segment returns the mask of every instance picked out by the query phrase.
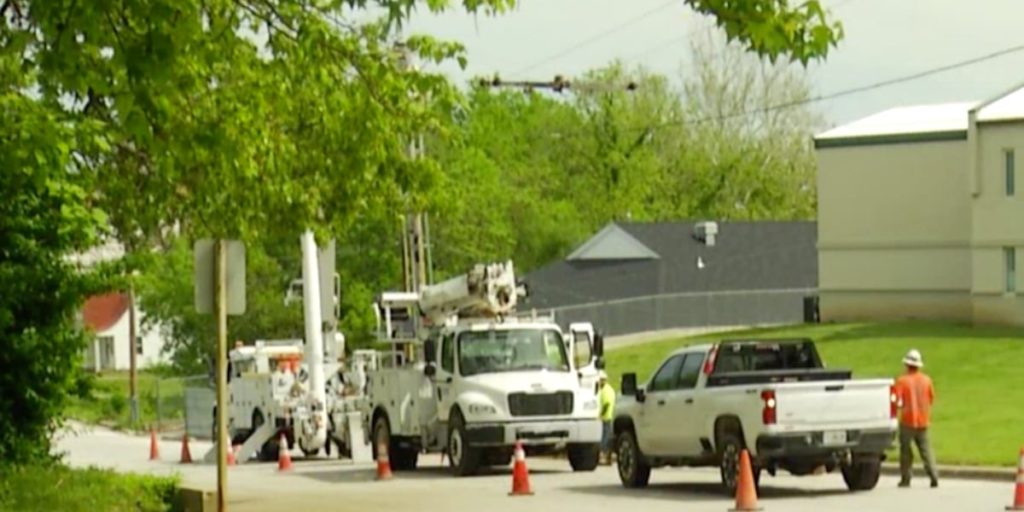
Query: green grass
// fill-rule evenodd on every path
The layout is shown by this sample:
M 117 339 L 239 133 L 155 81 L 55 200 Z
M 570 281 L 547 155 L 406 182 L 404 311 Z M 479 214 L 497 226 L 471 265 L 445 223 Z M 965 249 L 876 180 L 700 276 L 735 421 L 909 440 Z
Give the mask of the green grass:
M 74 397 L 65 412 L 69 418 L 92 424 L 99 424 L 118 429 L 145 429 L 159 422 L 164 427 L 182 423 L 184 416 L 184 381 L 179 378 L 168 378 L 149 372 L 138 372 L 137 377 L 140 422 L 136 425 L 131 424 L 129 400 L 129 376 L 127 372 L 108 372 L 91 379 L 90 388 L 83 393 L 85 397 Z
M 814 339 L 828 367 L 853 369 L 855 378 L 880 377 L 896 377 L 903 371 L 900 361 L 907 350 L 914 348 L 921 350 L 926 366 L 923 370 L 933 378 L 937 397 L 932 416 L 932 442 L 940 464 L 955 464 L 1015 466 L 1024 438 L 1024 329 L 924 323 L 894 323 L 890 324 L 830 324 L 749 331 L 661 341 L 609 351 L 607 357 L 609 379 L 616 387 L 623 372 L 635 371 L 642 383 L 669 352 L 682 346 L 726 338 L 745 337 L 806 337 Z
M 33 511 L 92 512 L 96 511 L 115 512 L 127 511 L 154 512 L 174 510 L 177 482 L 175 478 L 119 474 L 109 470 L 89 469 L 71 469 L 60 465 L 51 467 L 25 466 L 0 466 L 0 510 Z

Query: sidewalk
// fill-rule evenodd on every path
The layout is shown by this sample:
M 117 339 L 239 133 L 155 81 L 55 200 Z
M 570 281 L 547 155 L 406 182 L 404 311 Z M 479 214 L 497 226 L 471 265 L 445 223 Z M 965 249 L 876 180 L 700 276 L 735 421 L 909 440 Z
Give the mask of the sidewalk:
M 938 469 L 940 478 L 946 478 L 1014 482 L 1016 478 L 1016 469 L 1011 467 L 962 466 L 939 465 Z M 882 474 L 898 476 L 900 472 L 898 463 L 882 463 Z M 914 465 L 913 473 L 915 478 L 928 478 L 920 462 Z

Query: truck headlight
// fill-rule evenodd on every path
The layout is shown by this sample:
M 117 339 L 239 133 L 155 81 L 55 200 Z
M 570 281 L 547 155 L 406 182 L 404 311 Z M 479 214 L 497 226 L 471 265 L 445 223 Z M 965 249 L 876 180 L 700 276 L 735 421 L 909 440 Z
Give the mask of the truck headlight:
M 598 409 L 598 401 L 595 399 L 585 401 L 582 408 L 586 411 L 593 411 Z
M 477 403 L 475 404 L 469 404 L 468 409 L 469 413 L 473 415 L 484 415 L 497 414 L 497 410 L 496 407 L 490 404 Z

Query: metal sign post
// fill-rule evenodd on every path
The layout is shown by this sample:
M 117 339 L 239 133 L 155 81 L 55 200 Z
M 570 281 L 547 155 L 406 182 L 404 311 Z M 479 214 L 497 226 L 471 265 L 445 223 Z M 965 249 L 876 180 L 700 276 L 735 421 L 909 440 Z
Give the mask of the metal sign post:
M 194 267 L 195 305 L 199 313 L 214 313 L 217 327 L 216 370 L 216 398 L 217 406 L 216 423 L 217 475 L 218 512 L 226 512 L 227 470 L 226 457 L 229 446 L 225 445 L 227 438 L 227 318 L 229 314 L 242 315 L 245 310 L 245 254 L 244 245 L 238 241 L 203 239 L 194 244 Z

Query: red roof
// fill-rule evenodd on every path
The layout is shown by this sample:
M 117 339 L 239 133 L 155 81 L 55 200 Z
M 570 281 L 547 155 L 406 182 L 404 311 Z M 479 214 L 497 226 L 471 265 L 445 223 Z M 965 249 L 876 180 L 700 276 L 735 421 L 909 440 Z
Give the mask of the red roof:
M 85 326 L 96 332 L 102 332 L 114 326 L 127 310 L 129 302 L 127 294 L 114 292 L 106 294 L 94 296 L 88 299 L 83 307 L 83 321 Z

